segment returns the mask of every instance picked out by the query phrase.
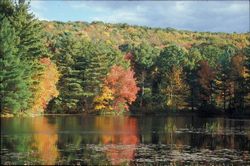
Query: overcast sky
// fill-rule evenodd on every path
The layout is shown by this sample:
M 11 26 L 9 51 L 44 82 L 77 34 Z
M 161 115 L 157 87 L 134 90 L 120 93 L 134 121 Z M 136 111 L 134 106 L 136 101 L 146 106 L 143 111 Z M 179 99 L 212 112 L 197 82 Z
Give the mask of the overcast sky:
M 144 25 L 152 27 L 168 27 L 185 30 L 200 31 L 223 32 L 249 32 L 249 1 L 45 1 L 31 0 L 31 10 L 39 19 L 65 21 L 85 21 L 89 22 L 96 21 L 101 21 L 109 23 L 126 23 L 136 25 Z

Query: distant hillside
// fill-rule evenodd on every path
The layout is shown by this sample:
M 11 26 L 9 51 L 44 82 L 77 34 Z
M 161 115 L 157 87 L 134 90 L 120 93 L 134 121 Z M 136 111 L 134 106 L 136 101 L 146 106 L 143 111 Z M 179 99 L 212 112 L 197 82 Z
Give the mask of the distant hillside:
M 82 37 L 85 37 L 93 41 L 99 40 L 103 40 L 117 48 L 120 45 L 129 43 L 137 45 L 143 42 L 149 43 L 156 47 L 162 48 L 166 46 L 171 43 L 173 43 L 188 49 L 193 45 L 206 44 L 219 46 L 230 45 L 236 46 L 237 48 L 241 49 L 245 47 L 250 44 L 250 33 L 241 33 L 243 34 L 233 33 L 232 34 L 226 33 L 194 32 L 191 31 L 177 30 L 170 28 L 155 28 L 140 26 L 131 26 L 127 24 L 114 24 L 99 22 L 94 22 L 90 23 L 84 22 L 70 22 L 46 21 L 41 21 L 44 26 L 46 31 L 50 33 L 48 35 L 51 40 L 56 36 L 62 33 L 69 32 L 76 34 Z

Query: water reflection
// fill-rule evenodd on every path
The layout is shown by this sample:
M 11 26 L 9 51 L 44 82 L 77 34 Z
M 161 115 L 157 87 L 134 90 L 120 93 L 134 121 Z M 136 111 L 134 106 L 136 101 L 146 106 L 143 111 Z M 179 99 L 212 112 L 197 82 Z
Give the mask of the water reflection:
M 58 149 L 57 148 L 57 144 L 58 138 L 56 126 L 48 123 L 48 119 L 45 117 L 38 117 L 40 118 L 36 118 L 33 122 L 33 130 L 35 133 L 33 139 L 34 139 L 33 144 L 33 145 L 37 150 L 38 158 L 41 159 L 43 164 L 48 165 L 54 165 L 59 155 Z
M 184 165 L 190 163 L 204 165 L 208 163 L 216 164 L 217 163 L 245 165 L 250 164 L 250 158 L 249 154 L 250 144 L 250 120 L 242 120 L 218 118 L 201 118 L 192 116 L 182 117 L 139 116 L 138 117 L 124 116 L 44 116 L 46 117 L 26 118 L 1 118 L 1 164 L 29 164 L 43 164 L 47 165 L 58 164 L 105 165 L 148 164 L 153 163 L 165 165 L 171 164 Z
M 40 164 L 51 165 L 55 164 L 57 159 L 59 155 L 57 148 L 57 139 L 58 141 L 57 131 L 55 125 L 49 123 L 47 117 L 38 117 L 34 118 L 21 118 L 5 119 L 1 119 L 1 164 L 9 164 L 11 165 L 16 164 L 20 165 L 27 164 Z
M 102 133 L 101 136 L 101 143 L 104 144 L 111 144 L 111 146 L 105 152 L 113 165 L 117 165 L 122 163 L 123 162 L 129 162 L 129 161 L 134 159 L 134 155 L 136 147 L 137 146 L 135 145 L 139 143 L 138 132 L 138 128 L 137 119 L 133 117 L 114 117 L 116 118 L 108 117 L 97 117 L 95 120 L 96 128 Z M 117 146 L 117 144 L 121 144 L 123 146 Z M 125 146 L 127 148 L 122 148 Z

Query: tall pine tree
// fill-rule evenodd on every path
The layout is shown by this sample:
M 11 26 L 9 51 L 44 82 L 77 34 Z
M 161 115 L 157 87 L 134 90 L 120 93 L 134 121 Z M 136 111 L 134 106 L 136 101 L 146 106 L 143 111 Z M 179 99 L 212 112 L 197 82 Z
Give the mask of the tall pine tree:
M 25 72 L 27 69 L 25 63 L 22 62 L 18 54 L 18 50 L 16 46 L 18 42 L 14 29 L 11 26 L 8 20 L 1 15 L 0 28 L 0 57 L 1 55 L 0 64 L 1 68 L 0 72 L 1 104 L 1 113 L 6 111 L 12 113 L 16 113 L 21 110 L 27 110 L 31 95 L 31 93 L 29 90 L 29 85 L 24 78 L 26 77 Z
M 80 56 L 80 52 L 81 44 L 74 35 L 66 33 L 61 35 L 58 44 L 59 49 L 59 53 L 53 58 L 55 58 L 61 74 L 62 75 L 60 79 L 58 84 L 60 93 L 59 97 L 54 100 L 54 101 L 50 103 L 49 109 L 52 110 L 63 110 L 69 112 L 75 112 L 79 110 L 80 99 L 83 97 L 83 89 L 82 84 L 84 68 L 84 63 L 80 63 L 80 61 L 84 61 L 84 56 Z
M 33 14 L 28 12 L 29 5 L 23 2 L 19 3 L 19 4 L 14 1 L 8 0 L 0 1 L 0 12 L 2 16 L 8 23 L 11 28 L 15 33 L 16 39 L 15 37 L 16 42 L 9 46 L 11 47 L 15 47 L 15 51 L 13 50 L 15 58 L 17 62 L 11 67 L 22 68 L 21 72 L 15 74 L 15 79 L 23 80 L 19 83 L 18 81 L 12 82 L 13 84 L 11 87 L 17 86 L 23 82 L 23 96 L 20 100 L 26 100 L 19 109 L 21 110 L 28 110 L 34 103 L 34 95 L 38 88 L 39 80 L 35 79 L 42 73 L 42 67 L 39 63 L 39 58 L 46 56 L 47 52 L 45 48 L 42 27 L 40 23 L 35 18 Z M 9 68 L 6 66 L 2 66 L 4 71 Z M 2 56 L 9 57 L 5 51 Z M 3 87 L 5 91 L 9 91 L 8 87 Z M 3 61 L 8 59 L 3 58 Z M 11 76 L 7 74 L 6 74 L 5 76 Z M 18 109 L 13 109 L 17 111 Z

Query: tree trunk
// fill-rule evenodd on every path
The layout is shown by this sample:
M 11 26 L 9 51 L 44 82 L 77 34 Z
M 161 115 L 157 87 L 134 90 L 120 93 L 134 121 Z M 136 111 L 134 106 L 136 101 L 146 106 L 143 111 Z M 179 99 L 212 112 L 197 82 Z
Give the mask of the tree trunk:
M 191 110 L 194 111 L 194 88 L 192 86 L 191 91 Z
M 19 5 L 22 4 L 26 3 L 25 2 L 25 0 L 19 0 Z
M 146 72 L 144 71 L 143 70 L 141 77 L 142 85 L 141 90 L 141 94 L 140 107 L 141 108 L 143 104 L 144 90 L 144 84 Z
M 224 93 L 223 100 L 223 109 L 225 113 L 226 107 L 226 88 L 224 86 L 223 93 Z

